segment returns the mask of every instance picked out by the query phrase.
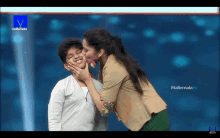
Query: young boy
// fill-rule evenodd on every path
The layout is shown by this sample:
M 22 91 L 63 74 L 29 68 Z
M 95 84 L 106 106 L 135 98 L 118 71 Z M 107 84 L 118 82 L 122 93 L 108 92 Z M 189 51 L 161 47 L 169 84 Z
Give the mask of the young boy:
M 49 131 L 107 131 L 107 117 L 101 117 L 100 113 L 96 107 L 84 82 L 78 80 L 76 76 L 72 73 L 73 74 L 61 80 L 57 83 L 52 91 L 50 99 L 48 106 L 48 119 Z M 82 44 L 80 39 L 72 38 L 68 38 L 63 41 L 60 45 L 58 49 L 58 54 L 60 58 L 64 64 L 64 68 L 72 72 L 68 66 L 67 62 L 68 64 L 71 60 L 77 63 L 80 68 L 83 69 L 86 67 L 86 61 L 82 52 L 83 48 Z M 93 79 L 96 88 L 100 93 L 102 90 L 102 85 L 98 80 Z M 91 74 L 91 69 L 90 72 Z

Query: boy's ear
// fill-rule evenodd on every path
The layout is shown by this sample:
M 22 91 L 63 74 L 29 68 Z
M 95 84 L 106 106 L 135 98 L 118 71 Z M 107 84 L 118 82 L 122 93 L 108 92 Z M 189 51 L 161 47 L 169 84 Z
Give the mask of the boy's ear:
M 69 71 L 70 71 L 70 68 L 69 68 L 67 63 L 65 63 L 64 66 L 65 69 Z

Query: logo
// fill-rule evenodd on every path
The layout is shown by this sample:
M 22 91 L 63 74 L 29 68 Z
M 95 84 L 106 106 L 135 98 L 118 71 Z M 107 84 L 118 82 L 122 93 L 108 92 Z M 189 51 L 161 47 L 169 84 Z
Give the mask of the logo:
M 171 86 L 171 89 L 179 89 L 190 90 L 194 89 L 195 90 L 198 88 L 194 86 L 192 87 L 190 86 L 186 87 L 176 86 L 178 87 L 175 86 Z
M 216 127 L 209 127 L 209 132 L 210 130 L 209 134 L 216 134 L 215 129 L 216 131 Z
M 13 20 L 14 25 L 12 26 L 15 27 L 11 29 L 13 30 L 28 30 L 27 26 L 28 24 L 27 25 L 28 18 L 27 17 L 29 16 L 25 15 L 14 15 L 13 18 L 14 22 Z

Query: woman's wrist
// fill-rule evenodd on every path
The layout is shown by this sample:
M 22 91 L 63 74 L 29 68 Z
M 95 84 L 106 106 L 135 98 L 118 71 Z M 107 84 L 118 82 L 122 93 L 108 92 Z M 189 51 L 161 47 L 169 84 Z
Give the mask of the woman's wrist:
M 92 77 L 90 76 L 85 82 L 86 85 L 90 83 L 92 81 Z

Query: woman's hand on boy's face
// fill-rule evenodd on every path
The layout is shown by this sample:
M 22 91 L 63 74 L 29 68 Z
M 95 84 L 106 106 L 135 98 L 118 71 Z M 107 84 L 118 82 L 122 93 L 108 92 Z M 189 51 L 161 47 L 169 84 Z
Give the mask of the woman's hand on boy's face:
M 85 69 L 82 69 L 77 66 L 77 64 L 72 61 L 68 63 L 68 67 L 74 72 L 75 75 L 76 73 L 77 78 L 85 82 L 90 79 L 91 79 L 91 74 L 90 76 L 88 64 L 86 61 L 86 65 Z M 84 59 L 85 61 L 85 57 L 83 57 Z

